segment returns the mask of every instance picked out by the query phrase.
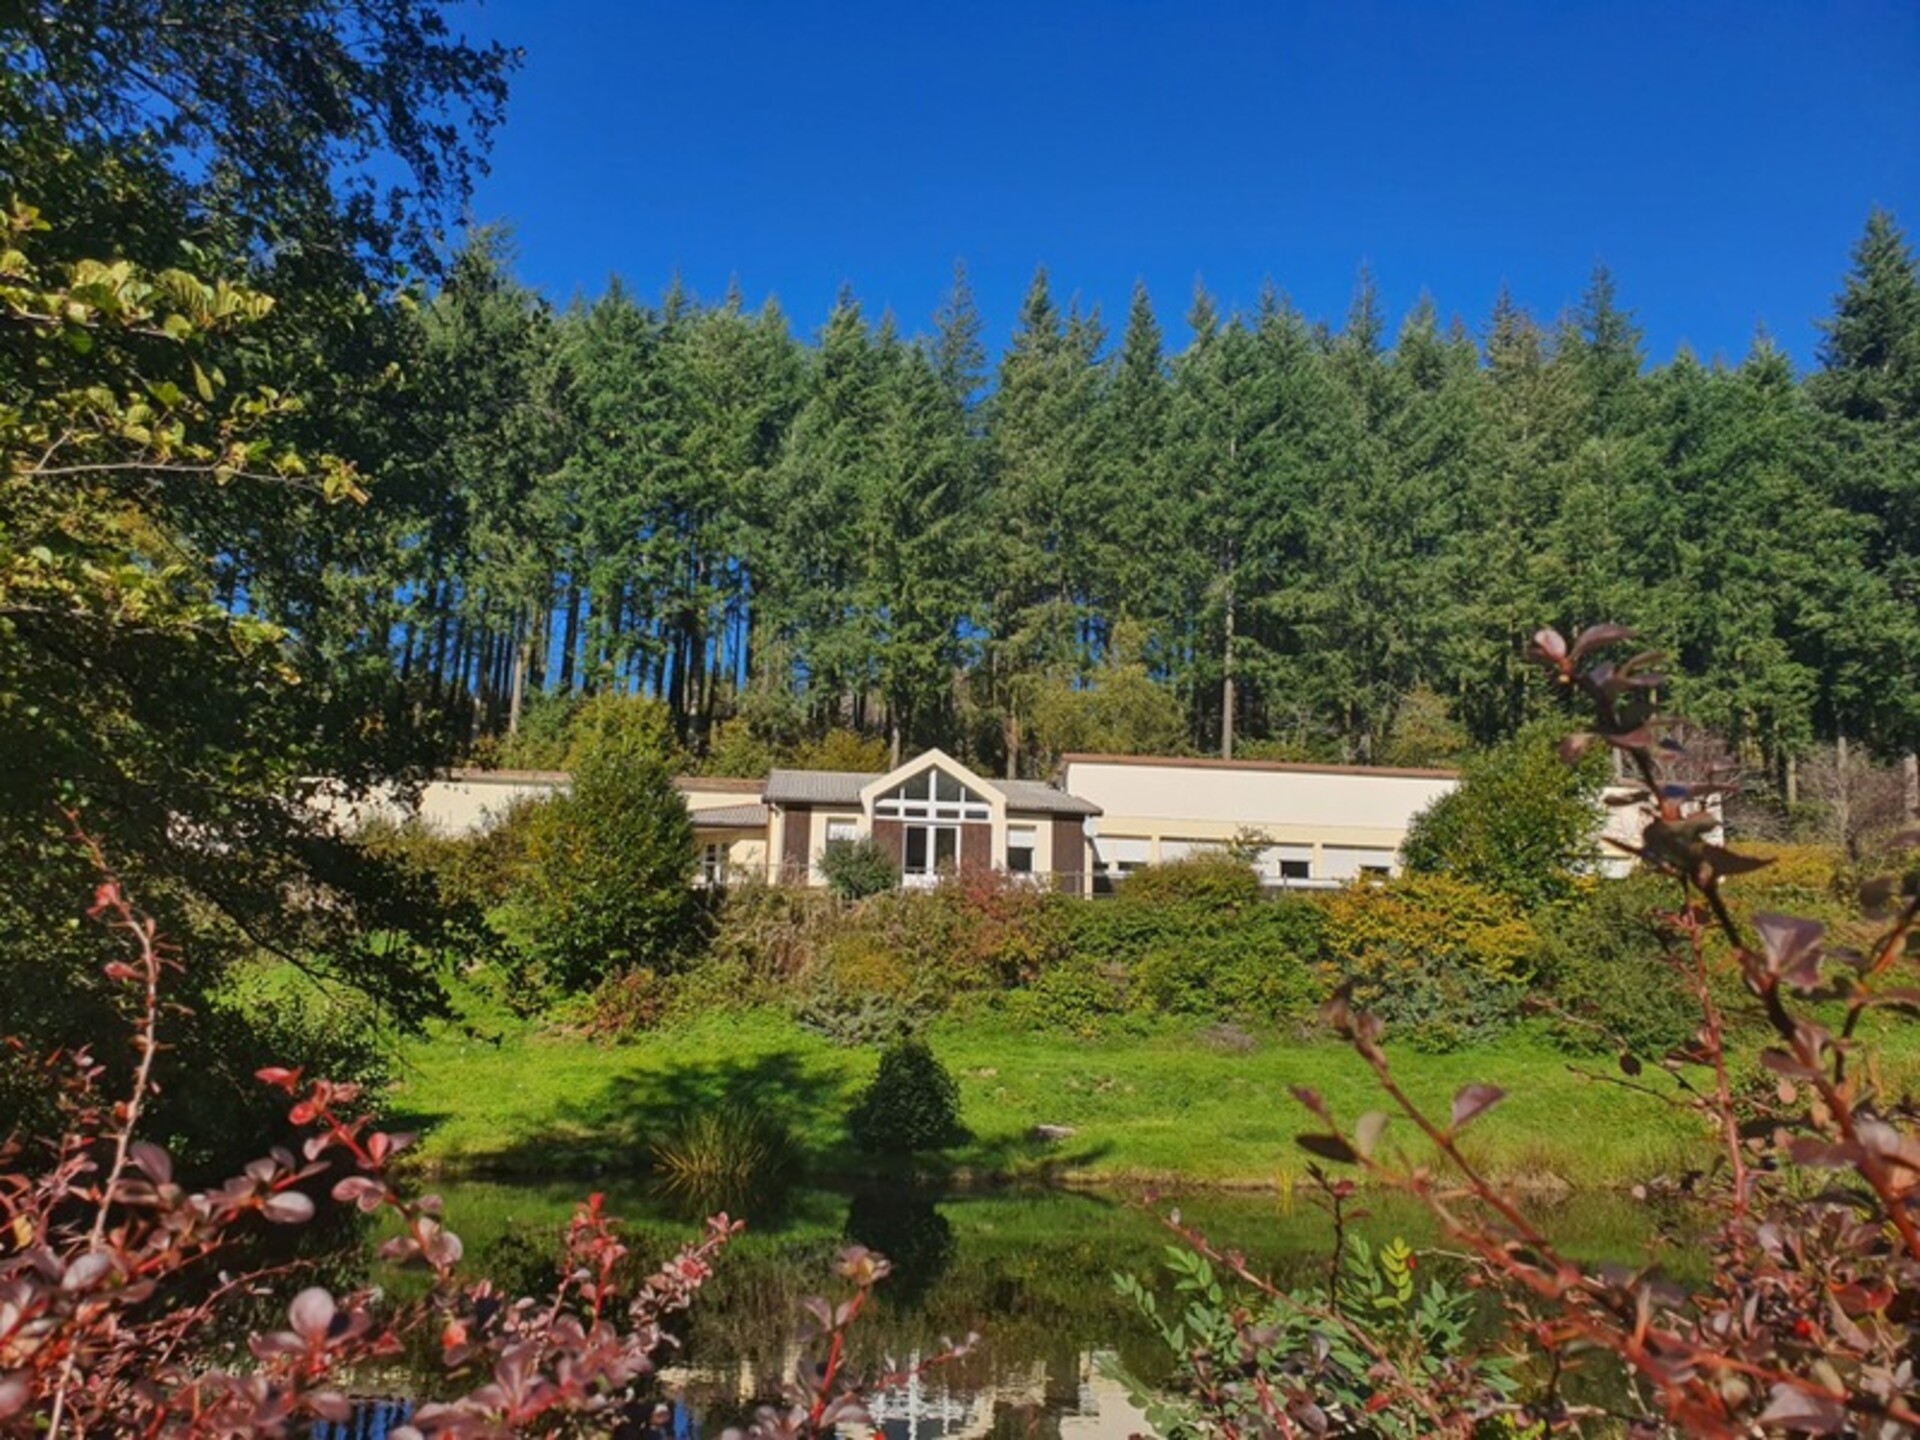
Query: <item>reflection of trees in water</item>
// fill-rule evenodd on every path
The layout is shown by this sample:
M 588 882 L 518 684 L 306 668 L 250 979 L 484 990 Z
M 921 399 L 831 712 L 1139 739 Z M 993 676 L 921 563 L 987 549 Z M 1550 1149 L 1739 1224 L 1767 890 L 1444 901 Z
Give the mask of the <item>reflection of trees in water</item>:
M 882 1291 L 890 1304 L 906 1307 L 916 1306 L 946 1274 L 953 1260 L 956 1246 L 952 1223 L 937 1209 L 933 1196 L 904 1189 L 864 1191 L 852 1197 L 845 1223 L 846 1237 L 886 1256 L 894 1268 Z

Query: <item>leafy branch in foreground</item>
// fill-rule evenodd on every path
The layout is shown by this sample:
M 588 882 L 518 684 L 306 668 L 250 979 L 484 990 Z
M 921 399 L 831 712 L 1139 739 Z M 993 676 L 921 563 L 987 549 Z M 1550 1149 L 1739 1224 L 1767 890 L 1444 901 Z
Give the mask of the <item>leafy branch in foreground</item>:
M 1624 1368 L 1635 1404 L 1612 1417 L 1635 1433 L 1719 1437 L 1783 1434 L 1898 1436 L 1920 1435 L 1920 1388 L 1913 1362 L 1920 1326 L 1910 1298 L 1920 1291 L 1920 1136 L 1912 1103 L 1878 1085 L 1860 1025 L 1871 1009 L 1920 1010 L 1920 992 L 1899 973 L 1914 963 L 1920 904 L 1913 873 L 1868 884 L 1862 899 L 1884 928 L 1860 949 L 1832 942 L 1817 922 L 1769 913 L 1737 918 L 1721 882 L 1763 864 L 1718 844 L 1712 802 L 1730 788 L 1725 776 L 1690 777 L 1673 722 L 1655 712 L 1656 657 L 1599 658 L 1632 632 L 1605 624 L 1568 641 L 1549 629 L 1536 636 L 1533 655 L 1592 710 L 1591 728 L 1566 742 L 1569 761 L 1597 742 L 1621 754 L 1649 816 L 1638 857 L 1676 884 L 1672 924 L 1700 1017 L 1695 1035 L 1660 1062 L 1676 1089 L 1657 1094 L 1696 1111 L 1722 1150 L 1702 1241 L 1712 1268 L 1700 1284 L 1679 1287 L 1650 1267 L 1619 1276 L 1573 1258 L 1476 1164 L 1463 1132 L 1505 1096 L 1496 1085 L 1465 1085 L 1442 1116 L 1417 1103 L 1397 1081 L 1378 1019 L 1337 998 L 1326 1016 L 1373 1071 L 1389 1105 L 1342 1125 L 1316 1092 L 1294 1092 L 1323 1127 L 1299 1142 L 1322 1159 L 1359 1166 L 1374 1181 L 1419 1199 L 1473 1259 L 1476 1279 L 1500 1297 L 1507 1334 L 1538 1356 L 1547 1379 L 1512 1415 L 1549 1433 L 1575 1433 L 1584 1422 L 1561 1394 L 1562 1378 L 1607 1356 Z M 1737 1053 L 1715 985 L 1710 941 L 1721 941 L 1769 1039 L 1756 1057 Z M 1382 1145 L 1392 1122 L 1411 1125 L 1427 1142 L 1417 1158 Z M 1740 1079 L 1751 1062 L 1775 1079 L 1763 1099 Z M 1330 1433 L 1299 1414 L 1287 1414 L 1280 1433 Z M 1632 1082 L 1645 1067 L 1626 1053 L 1621 1065 Z
M 106 978 L 132 990 L 137 1066 L 130 1091 L 118 1100 L 100 1094 L 101 1069 L 86 1050 L 36 1057 L 13 1041 L 14 1060 L 59 1070 L 67 1124 L 34 1168 L 20 1136 L 0 1144 L 0 1434 L 54 1440 L 65 1434 L 126 1433 L 232 1437 L 285 1435 L 318 1422 L 350 1420 L 355 1376 L 402 1353 L 409 1335 L 433 1336 L 453 1398 L 415 1407 L 396 1440 L 551 1432 L 570 1417 L 605 1416 L 630 1401 L 671 1339 L 664 1322 L 691 1304 L 741 1223 L 717 1214 L 699 1239 L 635 1282 L 628 1247 L 597 1194 L 578 1206 L 567 1232 L 560 1280 L 549 1294 L 514 1299 L 460 1276 L 461 1242 L 443 1221 L 439 1197 L 404 1195 L 389 1168 L 413 1137 L 376 1129 L 355 1086 L 305 1078 L 298 1069 L 266 1068 L 259 1077 L 291 1099 L 290 1120 L 307 1133 L 298 1153 L 277 1147 L 219 1187 L 192 1192 L 176 1181 L 172 1157 L 139 1134 L 168 1006 L 162 989 L 178 965 L 152 918 L 135 907 L 95 841 L 80 835 L 101 876 L 90 914 L 126 941 L 130 956 L 107 964 Z M 340 1296 L 313 1284 L 292 1296 L 284 1329 L 249 1336 L 244 1364 L 222 1364 L 213 1337 L 234 1306 L 302 1269 L 300 1261 L 264 1267 L 248 1261 L 248 1242 L 258 1222 L 294 1226 L 314 1219 L 316 1188 L 365 1214 L 386 1213 L 398 1230 L 378 1251 L 385 1262 L 427 1269 L 433 1282 L 423 1300 L 389 1308 L 367 1287 Z M 825 1356 L 796 1370 L 783 1407 L 763 1410 L 752 1431 L 757 1440 L 812 1440 L 864 1415 L 861 1397 L 870 1386 L 905 1383 L 905 1372 L 861 1382 L 845 1368 L 846 1336 L 889 1266 L 882 1257 L 855 1246 L 839 1262 L 848 1298 L 806 1302 Z M 965 1353 L 955 1345 L 926 1365 Z

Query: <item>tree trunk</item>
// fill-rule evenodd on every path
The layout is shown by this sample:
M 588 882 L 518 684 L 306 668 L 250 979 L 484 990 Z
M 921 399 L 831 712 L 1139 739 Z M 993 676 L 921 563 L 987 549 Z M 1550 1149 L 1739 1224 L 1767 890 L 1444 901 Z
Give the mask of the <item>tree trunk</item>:
M 582 592 L 570 577 L 567 584 L 558 681 L 558 690 L 563 695 L 571 695 L 575 683 L 576 655 L 581 618 Z
M 1910 822 L 1920 822 L 1920 754 L 1909 751 L 1903 755 L 1901 763 L 1904 818 Z
M 1235 620 L 1235 597 L 1230 579 L 1227 592 L 1224 625 L 1221 740 L 1221 757 L 1230 761 L 1233 757 L 1235 738 L 1234 728 L 1237 702 L 1237 688 L 1234 668 Z
M 519 637 L 513 653 L 507 721 L 507 732 L 509 736 L 517 733 L 523 712 L 529 670 L 532 662 L 533 634 L 524 617 L 519 622 Z

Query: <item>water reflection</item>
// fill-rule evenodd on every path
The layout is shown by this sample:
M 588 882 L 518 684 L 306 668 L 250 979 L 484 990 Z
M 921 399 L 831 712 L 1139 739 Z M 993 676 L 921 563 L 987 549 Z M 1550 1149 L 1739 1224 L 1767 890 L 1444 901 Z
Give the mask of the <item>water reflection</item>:
M 1157 1275 L 1170 1237 L 1152 1209 L 1121 1196 L 1006 1190 L 944 1195 L 894 1186 L 847 1191 L 795 1190 L 771 1215 L 748 1212 L 749 1230 L 729 1250 L 692 1311 L 675 1322 L 678 1343 L 644 1402 L 672 1405 L 671 1440 L 695 1440 L 749 1420 L 758 1404 L 774 1401 L 805 1358 L 794 1340 L 804 1297 L 833 1291 L 832 1256 L 850 1239 L 887 1254 L 896 1267 L 854 1333 L 853 1364 L 873 1374 L 895 1359 L 939 1352 L 944 1338 L 979 1331 L 984 1341 L 965 1359 L 875 1399 L 875 1428 L 891 1440 L 1116 1440 L 1144 1429 L 1144 1418 L 1104 1368 L 1109 1357 L 1150 1385 L 1168 1377 L 1172 1359 L 1112 1284 L 1115 1273 Z M 444 1188 L 447 1213 L 481 1272 L 520 1291 L 547 1280 L 576 1188 L 474 1184 Z M 1321 1274 L 1331 1237 L 1321 1211 L 1269 1194 L 1187 1196 L 1183 1217 L 1284 1285 L 1305 1283 Z M 1646 1208 L 1600 1196 L 1560 1206 L 1547 1227 L 1586 1259 L 1644 1260 L 1656 1219 Z M 637 1190 L 607 1195 L 609 1211 L 629 1217 L 636 1262 L 651 1266 L 691 1233 Z M 1383 1198 L 1370 1202 L 1362 1229 L 1378 1241 L 1402 1234 L 1420 1244 L 1433 1236 L 1425 1213 Z M 319 1431 L 330 1440 L 378 1440 L 407 1413 L 407 1406 L 370 1403 L 349 1426 Z M 434 1377 L 422 1373 L 411 1395 L 436 1394 Z

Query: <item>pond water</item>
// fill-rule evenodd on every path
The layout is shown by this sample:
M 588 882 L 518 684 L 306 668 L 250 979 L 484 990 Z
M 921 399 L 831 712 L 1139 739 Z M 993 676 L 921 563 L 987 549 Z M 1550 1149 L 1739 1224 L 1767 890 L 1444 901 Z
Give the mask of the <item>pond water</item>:
M 889 1440 L 985 1437 L 1119 1440 L 1144 1428 L 1123 1384 L 1109 1373 L 1116 1362 L 1150 1385 L 1167 1380 L 1173 1359 L 1113 1283 L 1118 1272 L 1157 1279 L 1171 1237 L 1158 1218 L 1177 1205 L 1184 1219 L 1284 1284 L 1308 1283 L 1323 1275 L 1332 1232 L 1327 1216 L 1304 1195 L 1211 1193 L 1158 1196 L 1015 1189 L 939 1195 L 906 1187 L 796 1191 L 754 1214 L 678 1331 L 681 1344 L 660 1375 L 660 1398 L 673 1407 L 667 1440 L 712 1436 L 774 1397 L 802 1357 L 794 1341 L 805 1296 L 838 1292 L 831 1262 L 842 1247 L 856 1241 L 888 1255 L 895 1268 L 857 1328 L 856 1361 L 869 1365 L 938 1352 L 943 1338 L 980 1334 L 975 1352 L 902 1390 L 879 1395 L 874 1417 Z M 567 1216 L 589 1185 L 468 1184 L 441 1186 L 449 1223 L 465 1242 L 470 1269 L 518 1292 L 541 1287 Z M 1543 1221 L 1573 1254 L 1635 1263 L 1645 1258 L 1658 1216 L 1622 1197 L 1594 1196 L 1546 1207 Z M 602 1186 L 611 1212 L 629 1220 L 633 1248 L 646 1259 L 663 1258 L 699 1228 L 638 1189 Z M 1399 1234 L 1420 1245 L 1435 1238 L 1424 1212 L 1384 1196 L 1362 1202 L 1356 1230 L 1380 1241 Z M 368 1406 L 351 1427 L 322 1433 L 376 1440 L 405 1408 L 397 1404 Z M 431 1393 L 424 1375 L 413 1393 Z

